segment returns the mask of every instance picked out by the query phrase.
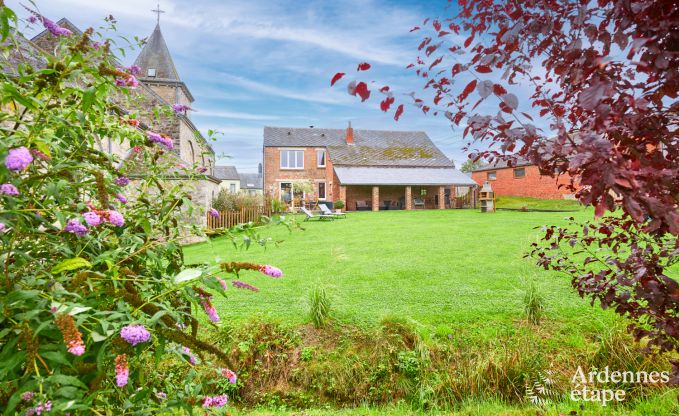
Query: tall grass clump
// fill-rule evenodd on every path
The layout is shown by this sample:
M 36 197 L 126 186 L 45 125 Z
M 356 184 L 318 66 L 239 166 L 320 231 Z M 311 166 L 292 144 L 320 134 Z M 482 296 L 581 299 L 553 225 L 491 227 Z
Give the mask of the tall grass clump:
M 530 282 L 525 292 L 524 299 L 524 312 L 528 320 L 535 325 L 539 325 L 544 316 L 545 306 L 545 301 L 535 282 Z
M 324 327 L 330 317 L 330 300 L 324 287 L 320 285 L 316 285 L 309 290 L 309 304 L 310 308 L 309 313 L 309 317 L 316 328 Z

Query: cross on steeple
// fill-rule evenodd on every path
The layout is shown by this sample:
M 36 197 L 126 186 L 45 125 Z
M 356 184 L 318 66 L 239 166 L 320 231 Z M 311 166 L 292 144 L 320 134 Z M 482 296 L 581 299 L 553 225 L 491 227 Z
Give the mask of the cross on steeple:
M 159 6 L 159 3 L 157 3 L 157 8 L 151 11 L 157 14 L 157 24 L 159 24 L 160 15 L 161 13 L 165 13 L 165 11 L 161 10 Z

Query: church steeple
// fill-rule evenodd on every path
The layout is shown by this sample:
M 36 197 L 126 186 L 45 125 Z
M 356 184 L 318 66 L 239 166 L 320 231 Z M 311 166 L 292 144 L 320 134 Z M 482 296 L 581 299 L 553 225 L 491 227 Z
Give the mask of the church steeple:
M 142 79 L 147 78 L 158 80 L 166 80 L 179 81 L 181 80 L 175 66 L 166 43 L 162 34 L 159 23 L 158 23 L 139 55 L 136 59 L 134 64 L 140 67 Z

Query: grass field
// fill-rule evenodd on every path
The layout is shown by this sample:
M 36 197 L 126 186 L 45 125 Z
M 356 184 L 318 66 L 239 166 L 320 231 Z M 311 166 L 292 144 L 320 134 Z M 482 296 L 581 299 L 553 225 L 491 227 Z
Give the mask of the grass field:
M 234 248 L 231 240 L 222 237 L 203 244 L 186 247 L 186 262 L 243 261 L 276 265 L 286 273 L 282 279 L 271 279 L 257 272 L 244 272 L 240 279 L 259 287 L 260 293 L 229 288 L 227 300 L 216 296 L 213 300 L 223 321 L 213 338 L 238 361 L 244 384 L 233 401 L 243 406 L 236 414 L 279 415 L 308 414 L 366 415 L 389 414 L 421 414 L 407 409 L 443 409 L 447 415 L 535 415 L 536 408 L 525 401 L 525 385 L 537 371 L 553 371 L 562 391 L 567 392 L 574 368 L 665 369 L 669 364 L 644 357 L 625 332 L 623 320 L 577 296 L 567 277 L 538 269 L 524 254 L 539 237 L 541 225 L 565 223 L 566 216 L 587 220 L 592 212 L 580 209 L 573 213 L 500 211 L 487 215 L 474 210 L 395 211 L 348 213 L 347 218 L 330 222 L 302 222 L 303 230 L 288 231 L 286 227 L 262 227 L 260 233 L 281 243 L 264 249 L 255 245 L 247 251 Z M 588 405 L 582 415 L 664 415 L 676 408 L 676 390 L 637 390 L 629 386 L 631 395 L 623 407 L 603 408 L 597 404 Z M 320 284 L 330 295 L 332 324 L 318 329 L 309 324 L 309 291 Z M 530 283 L 536 284 L 546 303 L 546 319 L 539 327 L 526 322 L 523 300 Z M 580 405 L 560 400 L 547 414 L 568 413 Z
M 307 322 L 308 289 L 317 283 L 325 286 L 330 294 L 334 316 L 342 321 L 360 325 L 372 325 L 389 316 L 410 318 L 425 325 L 459 327 L 478 326 L 492 330 L 522 318 L 522 300 L 527 282 L 536 281 L 547 302 L 547 314 L 550 319 L 569 325 L 597 326 L 600 322 L 609 320 L 611 316 L 574 295 L 567 278 L 539 270 L 532 261 L 523 257 L 530 244 L 538 239 L 540 225 L 562 222 L 567 213 L 506 212 L 484 214 L 470 210 L 397 211 L 349 213 L 347 219 L 328 222 L 305 222 L 303 231 L 288 232 L 284 227 L 264 228 L 262 233 L 282 242 L 277 246 L 238 251 L 227 239 L 215 239 L 209 243 L 187 247 L 186 252 L 188 262 L 211 261 L 218 258 L 224 261 L 248 261 L 271 264 L 284 269 L 284 279 L 270 279 L 252 271 L 242 278 L 262 290 L 258 293 L 242 290 L 230 290 L 229 299 L 215 299 L 222 318 L 230 320 L 246 320 L 256 316 L 295 324 Z M 577 216 L 584 218 L 589 214 L 580 211 Z

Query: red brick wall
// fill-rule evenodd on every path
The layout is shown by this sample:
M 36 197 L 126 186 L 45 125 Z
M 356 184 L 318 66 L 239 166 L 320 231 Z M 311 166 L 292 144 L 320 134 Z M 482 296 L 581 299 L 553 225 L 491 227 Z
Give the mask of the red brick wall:
M 290 182 L 308 180 L 314 181 L 314 194 L 318 190 L 317 185 L 317 181 L 326 181 L 326 201 L 333 201 L 336 199 L 335 195 L 339 195 L 339 190 L 334 181 L 334 171 L 327 150 L 326 153 L 326 167 L 317 168 L 317 159 L 316 150 L 321 148 L 311 147 L 292 147 L 284 149 L 304 149 L 304 170 L 290 169 L 280 169 L 280 152 L 281 148 L 273 147 L 264 147 L 264 192 L 270 192 L 275 199 L 280 198 L 280 182 Z
M 488 181 L 497 196 L 513 196 L 528 197 L 544 199 L 557 199 L 572 198 L 573 192 L 564 187 L 557 186 L 570 184 L 570 176 L 566 175 L 562 175 L 558 179 L 540 175 L 538 168 L 535 166 L 521 166 L 525 169 L 526 175 L 522 178 L 514 178 L 514 168 L 504 168 L 492 170 L 472 172 L 472 177 L 480 186 L 487 180 L 488 172 L 496 172 L 496 179 Z

